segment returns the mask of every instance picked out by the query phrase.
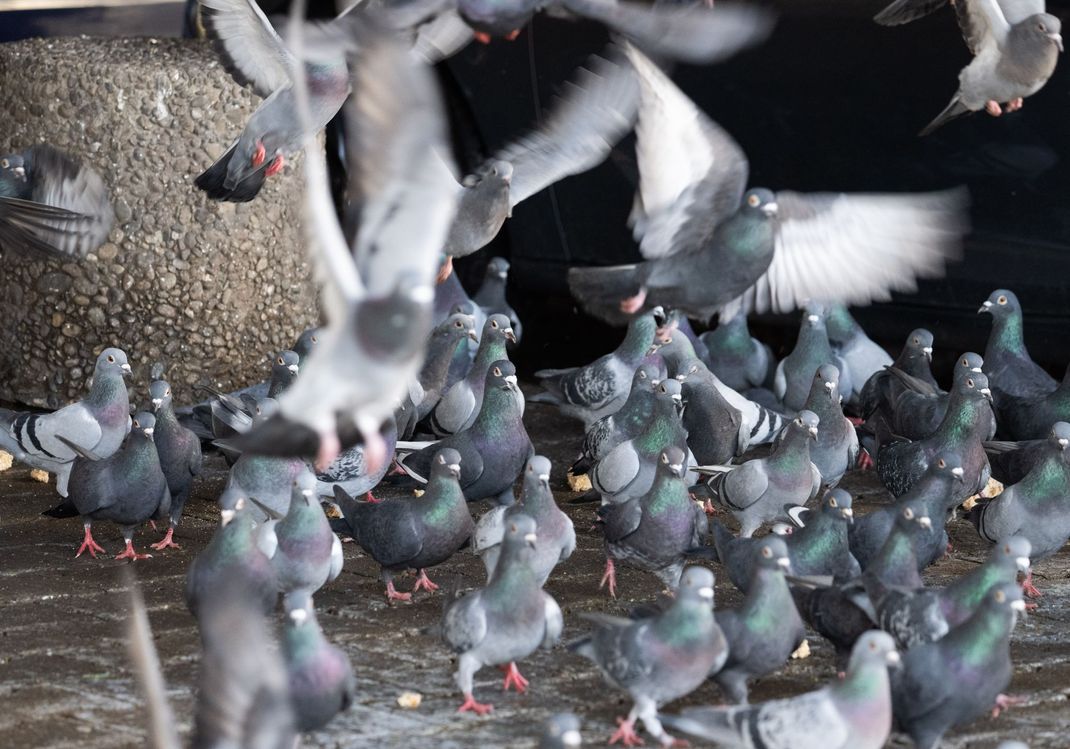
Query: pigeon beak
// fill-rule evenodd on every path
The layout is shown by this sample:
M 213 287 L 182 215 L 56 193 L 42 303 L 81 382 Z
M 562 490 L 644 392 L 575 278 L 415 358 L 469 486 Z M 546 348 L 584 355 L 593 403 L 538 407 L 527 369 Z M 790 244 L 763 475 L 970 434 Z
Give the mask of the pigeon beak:
M 474 330 L 469 330 L 467 334 L 468 338 L 475 342 L 479 342 L 479 338 L 477 334 Z
M 1030 558 L 1025 556 L 1015 558 L 1016 565 L 1019 571 L 1026 573 L 1029 571 L 1031 565 Z
M 534 533 L 529 533 L 524 536 L 524 540 L 530 547 L 534 548 L 536 544 L 537 539 L 537 535 Z
M 980 368 L 974 367 L 976 368 L 971 368 L 970 372 L 977 373 L 982 373 L 983 370 Z
M 933 349 L 930 345 L 922 348 L 922 352 L 926 359 L 931 362 L 932 361 Z
M 964 476 L 964 469 L 961 467 L 956 467 L 951 470 L 952 475 L 961 480 Z
M 683 382 L 686 380 L 687 375 L 686 373 L 683 373 L 676 375 L 674 379 L 678 381 Z M 654 385 L 658 384 L 655 381 Z
M 580 732 L 574 729 L 572 729 L 563 733 L 560 739 L 563 746 L 571 748 L 574 747 L 580 747 L 582 744 L 582 738 Z
M 986 387 L 978 391 L 983 395 L 990 400 L 992 399 L 992 394 L 990 388 Z
M 775 202 L 769 202 L 762 206 L 761 210 L 764 215 L 771 217 L 775 217 L 778 213 L 778 204 Z
M 25 181 L 26 172 L 24 167 L 15 167 L 12 171 L 17 178 L 21 180 Z
M 152 437 L 152 436 L 154 432 L 154 427 L 150 427 L 143 430 L 146 436 Z
M 456 478 L 459 478 L 461 474 L 461 469 L 460 465 L 456 463 L 451 463 L 447 467 L 451 475 Z
M 132 367 L 127 363 L 123 363 L 125 364 L 120 365 L 120 369 L 123 374 L 126 375 L 132 374 Z
M 233 519 L 235 515 L 235 511 L 230 509 L 225 509 L 220 511 L 221 519 L 221 525 L 225 527 Z
M 1061 438 L 1057 441 L 1061 450 L 1065 450 L 1070 443 L 1070 440 L 1065 438 Z
M 517 342 L 516 336 L 512 328 L 507 328 L 504 330 L 504 334 L 507 340 L 513 343 Z
M 506 383 L 506 389 L 513 391 L 518 391 L 517 381 L 517 377 L 514 375 L 510 375 L 503 378 Z
M 1024 600 L 1019 599 L 1011 602 L 1010 607 L 1015 611 L 1021 613 L 1026 611 L 1026 604 Z
M 297 365 L 288 365 L 287 368 L 291 373 L 296 375 L 297 374 L 299 370 L 299 366 Z
M 705 586 L 700 588 L 696 591 L 699 597 L 709 600 L 713 600 L 714 596 L 714 589 L 709 586 Z
M 830 397 L 835 389 L 836 383 L 829 381 L 824 382 L 824 387 L 828 393 Z
M 1060 52 L 1064 52 L 1063 40 L 1061 34 L 1053 32 L 1048 35 L 1048 38 L 1052 40 L 1058 48 Z
M 777 565 L 786 571 L 784 572 L 790 572 L 791 568 L 791 563 L 789 557 L 781 557 L 777 559 Z
M 812 314 L 807 316 L 807 321 L 811 324 L 816 324 L 821 318 L 817 315 Z
M 978 314 L 990 311 L 992 306 L 993 306 L 991 301 L 985 301 L 978 310 Z
M 311 488 L 305 488 L 300 490 L 300 492 L 304 497 L 308 498 L 312 497 L 314 492 Z
M 159 409 L 162 404 L 162 399 L 157 398 L 153 398 L 151 401 L 154 411 Z
M 502 271 L 497 274 L 497 275 L 500 279 L 505 280 L 508 278 L 508 273 L 504 271 Z M 506 180 L 507 182 L 511 180 L 511 176 L 510 178 Z
M 926 516 L 919 517 L 917 522 L 924 528 L 928 530 L 932 530 L 932 522 L 930 517 Z
M 894 667 L 898 667 L 901 663 L 901 659 L 900 655 L 897 651 L 893 650 L 886 654 L 886 661 L 887 665 Z
M 809 435 L 812 439 L 816 439 L 818 435 L 818 428 L 813 426 L 808 428 Z
M 544 484 L 548 484 L 550 480 L 550 474 L 538 474 L 537 479 Z
M 842 516 L 846 519 L 848 523 L 853 525 L 853 508 L 843 508 L 841 512 Z
M 653 379 L 649 382 L 651 387 L 655 387 L 662 381 L 657 379 Z
M 669 467 L 672 474 L 678 478 L 684 476 L 684 469 L 682 464 L 670 464 Z

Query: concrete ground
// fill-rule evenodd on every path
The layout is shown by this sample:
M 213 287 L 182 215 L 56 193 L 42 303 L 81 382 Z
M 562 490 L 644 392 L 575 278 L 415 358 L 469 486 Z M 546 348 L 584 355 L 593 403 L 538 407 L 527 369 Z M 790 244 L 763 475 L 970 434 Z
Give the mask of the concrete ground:
M 17 466 L 0 477 L 0 746 L 96 749 L 145 746 L 145 713 L 132 677 L 123 638 L 125 606 L 121 575 L 125 562 L 73 557 L 82 534 L 79 520 L 53 520 L 39 514 L 57 501 L 52 487 L 31 480 L 27 469 Z M 454 713 L 460 701 L 452 682 L 452 655 L 437 639 L 421 632 L 440 617 L 444 590 L 477 586 L 483 579 L 481 563 L 466 552 L 430 573 L 443 591 L 419 594 L 411 604 L 387 605 L 374 563 L 353 544 L 345 544 L 345 571 L 316 596 L 319 617 L 328 636 L 349 652 L 358 680 L 357 703 L 326 730 L 306 737 L 304 747 L 479 747 L 532 746 L 542 721 L 553 712 L 571 710 L 583 717 L 585 743 L 603 745 L 628 703 L 624 697 L 605 685 L 590 663 L 558 647 L 519 664 L 531 684 L 527 695 L 501 694 L 498 669 L 486 669 L 476 676 L 476 698 L 496 705 L 492 716 L 481 718 Z M 948 735 L 944 747 L 983 749 L 1009 738 L 1027 741 L 1033 749 L 1070 747 L 1070 554 L 1065 552 L 1036 566 L 1037 585 L 1046 593 L 1037 611 L 1018 624 L 1012 648 L 1016 670 L 1010 691 L 1027 701 L 994 719 L 981 719 Z M 189 734 L 198 654 L 197 630 L 181 599 L 187 564 L 207 542 L 218 521 L 214 502 L 225 481 L 225 463 L 213 456 L 188 505 L 177 539 L 183 547 L 135 564 L 180 731 Z M 614 601 L 597 588 L 604 561 L 600 537 L 591 527 L 594 504 L 572 504 L 563 474 L 581 439 L 580 429 L 544 405 L 529 404 L 526 421 L 538 451 L 554 459 L 553 486 L 576 525 L 579 546 L 572 558 L 555 572 L 547 587 L 564 610 L 567 640 L 585 631 L 584 611 L 623 613 L 629 605 L 653 598 L 660 586 L 652 576 L 623 568 L 618 575 L 623 598 Z M 835 678 L 830 646 L 811 638 L 813 655 L 754 685 L 754 701 L 803 692 Z M 926 572 L 929 585 L 942 585 L 983 561 L 987 551 L 970 525 L 958 520 L 949 529 L 956 551 Z M 853 473 L 842 484 L 856 496 L 856 512 L 863 513 L 887 497 L 872 474 Z M 117 528 L 102 525 L 95 537 L 114 555 L 122 547 Z M 725 579 L 717 583 L 717 606 L 734 606 L 741 598 Z M 679 704 L 711 703 L 720 700 L 715 686 L 706 685 Z M 396 697 L 409 690 L 423 694 L 419 709 L 400 709 Z M 141 531 L 136 538 L 139 550 L 155 538 Z M 409 589 L 412 578 L 402 578 L 399 589 Z M 905 738 L 889 745 L 910 745 Z

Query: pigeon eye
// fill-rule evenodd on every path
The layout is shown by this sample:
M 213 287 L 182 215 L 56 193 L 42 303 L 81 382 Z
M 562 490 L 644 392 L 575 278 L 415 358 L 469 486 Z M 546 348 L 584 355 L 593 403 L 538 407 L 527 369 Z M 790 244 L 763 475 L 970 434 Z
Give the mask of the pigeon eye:
M 971 388 L 975 387 L 975 383 L 972 378 L 968 378 L 966 382 L 967 386 Z
M 440 454 L 437 459 L 440 464 L 445 464 L 445 457 Z
M 903 517 L 909 520 L 914 518 L 914 511 L 910 508 L 905 508 L 903 512 Z
M 640 379 L 646 379 L 647 377 L 646 373 L 642 371 L 640 371 L 639 374 Z
M 1042 32 L 1046 31 L 1045 25 L 1042 23 L 1037 25 L 1038 30 Z
M 318 343 L 318 339 L 316 336 L 312 336 L 311 338 L 311 342 L 314 344 Z
M 916 337 L 914 338 L 913 339 L 913 343 L 916 344 L 916 345 L 920 343 L 919 339 Z
M 661 460 L 663 464 L 668 464 L 669 460 L 668 455 L 663 453 L 661 456 Z
M 759 197 L 755 194 L 751 194 L 747 199 L 748 205 L 753 208 L 758 207 L 761 201 Z
M 497 322 L 492 320 L 491 323 L 491 327 L 494 328 L 498 328 L 499 326 Z
M 1005 593 L 1001 590 L 996 590 L 994 597 L 995 601 L 1002 604 L 1006 599 Z
M 1011 551 L 1009 545 L 1005 545 L 1004 548 L 1004 553 L 1008 555 L 1012 552 Z
M 830 497 L 829 502 L 829 506 L 834 508 L 838 507 L 838 503 L 835 497 Z
M 498 377 L 502 376 L 501 368 L 495 367 L 493 371 L 494 376 Z
M 692 366 L 689 372 L 689 373 L 693 373 L 697 372 L 697 366 Z
M 869 649 L 872 651 L 876 651 L 877 647 L 876 643 L 871 641 L 869 644 Z
M 1003 305 L 1007 304 L 1008 298 L 1004 295 L 1000 295 L 997 300 L 997 304 Z
M 6 159 L 2 159 L 4 160 L 0 160 L 0 168 L 2 168 L 6 169 L 10 166 L 10 162 Z
M 280 356 L 277 360 L 277 362 L 279 365 L 283 365 L 284 363 L 284 359 L 281 357 Z
M 171 390 L 169 389 L 168 388 L 165 392 L 165 396 L 170 396 L 171 394 Z
M 140 428 L 140 425 L 138 421 L 137 420 L 133 420 L 132 422 L 132 426 L 136 428 Z
M 945 468 L 946 464 L 945 460 L 941 459 L 938 462 L 938 467 L 941 468 Z
M 459 328 L 463 327 L 461 321 L 456 321 L 453 326 L 459 329 Z
M 772 550 L 768 547 L 763 547 L 761 552 L 763 557 L 769 559 L 772 555 Z
M 510 532 L 515 534 L 518 530 L 518 526 L 514 523 L 510 525 Z

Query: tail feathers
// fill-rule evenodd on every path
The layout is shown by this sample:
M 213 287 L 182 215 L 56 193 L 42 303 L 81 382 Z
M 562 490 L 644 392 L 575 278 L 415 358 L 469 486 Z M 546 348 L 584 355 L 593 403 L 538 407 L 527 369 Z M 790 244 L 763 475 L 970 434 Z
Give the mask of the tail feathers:
M 714 465 L 698 466 L 694 466 L 690 468 L 690 470 L 701 475 L 708 476 L 715 476 L 721 474 L 727 473 L 738 467 L 734 465 Z
M 933 120 L 924 128 L 919 133 L 919 137 L 927 136 L 940 127 L 954 119 L 967 114 L 971 111 L 966 107 L 956 95 L 945 109 Z
M 725 553 L 729 545 L 735 538 L 731 531 L 718 520 L 713 518 L 710 524 L 710 528 L 713 538 L 713 548 L 716 554 L 715 561 L 719 561 L 723 563 L 727 563 L 727 554 Z
M 236 150 L 236 145 L 231 148 L 213 164 L 196 178 L 194 184 L 208 195 L 211 199 L 230 202 L 248 202 L 255 198 L 265 183 L 266 177 L 264 168 L 256 169 L 243 178 L 238 184 L 231 188 L 225 186 L 230 161 Z
M 416 471 L 413 467 L 406 465 L 406 461 L 412 453 L 404 453 L 400 452 L 401 448 L 399 443 L 398 452 L 395 458 L 395 463 L 409 476 L 419 482 L 426 484 L 428 479 Z
M 687 708 L 682 715 L 674 715 L 659 713 L 658 718 L 663 725 L 674 730 L 721 745 L 729 746 L 760 745 L 756 743 L 745 742 L 733 718 L 738 710 L 748 708 L 743 706 L 721 708 L 711 707 Z M 749 730 L 749 723 L 744 723 L 741 727 L 745 730 Z
M 568 283 L 573 296 L 586 312 L 612 325 L 619 325 L 627 322 L 630 316 L 620 310 L 621 301 L 638 293 L 642 285 L 638 272 L 640 265 L 624 265 L 622 266 L 578 268 L 570 268 L 568 276 Z
M 873 20 L 878 24 L 885 26 L 893 26 L 906 24 L 930 14 L 944 5 L 947 0 L 895 0 L 876 15 Z
M 781 432 L 785 424 L 785 418 L 780 414 L 774 411 L 764 407 L 760 407 L 760 418 L 758 423 L 751 431 L 749 445 L 767 444 L 773 441 Z

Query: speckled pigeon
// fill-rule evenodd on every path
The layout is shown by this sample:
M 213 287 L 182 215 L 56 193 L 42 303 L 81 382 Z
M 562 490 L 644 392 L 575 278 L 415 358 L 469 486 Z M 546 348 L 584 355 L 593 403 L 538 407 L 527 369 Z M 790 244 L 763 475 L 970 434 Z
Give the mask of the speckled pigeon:
M 282 651 L 289 683 L 289 691 L 298 730 L 302 732 L 321 730 L 338 714 L 347 710 L 355 698 L 355 679 L 349 659 L 344 650 L 331 644 L 325 637 L 316 617 L 310 596 L 303 593 L 296 595 L 288 609 L 287 618 L 282 635 Z
M 370 471 L 364 457 L 364 445 L 356 445 L 342 451 L 325 471 L 316 473 L 317 484 L 316 491 L 318 496 L 333 498 L 336 486 L 340 487 L 351 496 L 365 495 L 369 501 L 375 501 L 372 491 L 381 481 L 391 467 L 391 462 L 385 462 L 375 471 Z M 393 457 L 398 436 L 396 419 L 390 417 L 383 426 L 383 436 L 388 456 Z
M 774 378 L 773 393 L 792 411 L 802 410 L 812 386 L 814 374 L 819 367 L 826 364 L 833 364 L 841 374 L 840 379 L 843 391 L 850 392 L 850 380 L 843 360 L 833 352 L 826 330 L 824 309 L 816 305 L 808 304 L 804 313 L 795 347 L 788 356 L 778 364 Z
M 1060 421 L 1051 425 L 1050 430 L 1043 439 L 1013 442 L 985 442 L 985 449 L 989 456 L 993 477 L 1006 485 L 1017 483 L 1048 455 L 1061 451 L 1070 445 L 1070 424 Z
M 492 705 L 477 702 L 473 695 L 473 675 L 485 665 L 499 665 L 507 672 L 503 687 L 506 691 L 512 684 L 520 693 L 526 690 L 528 682 L 517 670 L 516 661 L 526 657 L 540 647 L 549 648 L 559 640 L 563 627 L 562 613 L 554 599 L 542 590 L 532 564 L 537 540 L 535 521 L 522 514 L 513 517 L 507 526 L 499 562 L 486 586 L 470 592 L 447 606 L 442 623 L 442 638 L 458 656 L 455 682 L 465 699 L 458 712 L 471 711 L 481 715 L 492 711 Z
M 189 497 L 194 479 L 200 474 L 203 460 L 200 441 L 194 433 L 179 423 L 173 410 L 171 387 L 165 380 L 155 380 L 150 385 L 149 391 L 156 421 L 153 437 L 162 469 L 166 478 L 171 495 L 170 522 L 165 537 L 151 547 L 155 549 L 178 546 L 173 540 L 173 535 L 181 518 L 185 503 Z

